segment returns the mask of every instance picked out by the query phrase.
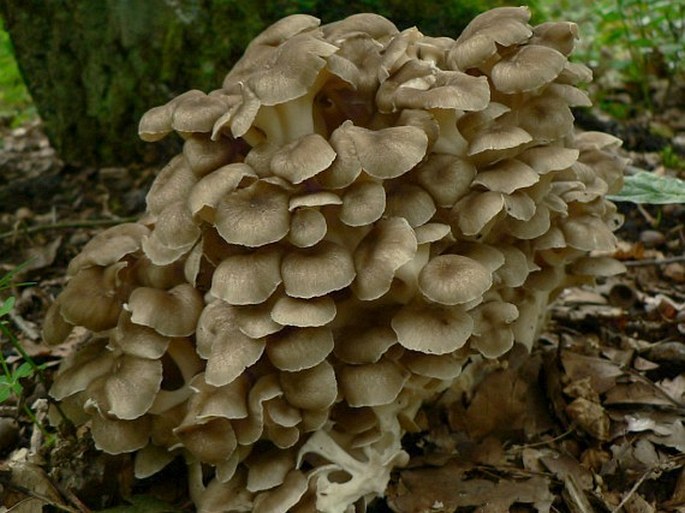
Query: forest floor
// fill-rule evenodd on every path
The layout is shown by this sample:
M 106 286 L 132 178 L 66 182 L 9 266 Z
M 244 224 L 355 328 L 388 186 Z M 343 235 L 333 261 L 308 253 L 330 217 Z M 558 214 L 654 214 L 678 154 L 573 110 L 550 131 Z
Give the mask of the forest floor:
M 487 361 L 471 366 L 452 390 L 421 412 L 417 421 L 422 430 L 406 436 L 405 444 L 412 457 L 408 466 L 394 473 L 385 500 L 374 503 L 373 512 L 453 512 L 558 511 L 571 513 L 685 511 L 685 205 L 643 206 L 620 204 L 627 221 L 617 234 L 621 242 L 615 256 L 626 264 L 628 272 L 595 285 L 566 290 L 553 305 L 550 323 L 530 355 L 518 350 L 501 362 Z M 65 267 L 87 241 L 102 228 L 139 215 L 145 208 L 144 196 L 157 170 L 144 168 L 66 169 L 55 155 L 36 120 L 15 129 L 3 129 L 0 153 L 0 276 L 27 261 L 17 280 L 30 283 L 4 292 L 16 296 L 15 306 L 5 319 L 28 356 L 43 367 L 47 382 L 62 358 L 79 340 L 51 348 L 40 340 L 41 320 L 49 304 L 65 284 Z M 57 437 L 47 425 L 46 387 L 34 374 L 17 372 L 23 360 L 5 338 L 1 347 L 10 372 L 0 383 L 18 393 L 0 400 L 0 511 L 27 512 L 53 511 L 86 512 L 92 511 L 129 512 L 189 511 L 183 481 L 170 470 L 162 476 L 134 483 L 129 457 L 107 458 L 67 433 Z M 677 109 L 664 120 L 674 132 L 671 138 L 656 137 L 640 122 L 622 123 L 594 114 L 578 118 L 583 128 L 613 131 L 627 140 L 623 150 L 635 166 L 661 174 L 678 174 L 664 167 L 664 147 L 683 149 L 685 126 L 675 126 L 685 113 Z

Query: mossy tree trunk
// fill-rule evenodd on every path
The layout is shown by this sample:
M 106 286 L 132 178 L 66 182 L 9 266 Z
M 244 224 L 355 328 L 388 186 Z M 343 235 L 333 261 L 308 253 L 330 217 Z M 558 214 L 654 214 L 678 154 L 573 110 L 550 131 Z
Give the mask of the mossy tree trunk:
M 425 3 L 419 0 L 15 0 L 0 0 L 0 13 L 13 42 L 18 63 L 51 142 L 68 165 L 120 165 L 160 157 L 159 152 L 168 153 L 170 140 L 166 146 L 144 144 L 137 137 L 137 121 L 145 111 L 189 89 L 208 91 L 216 88 L 252 38 L 270 23 L 283 16 L 297 12 L 309 13 L 329 22 L 357 12 L 374 11 L 394 21 L 400 29 L 415 25 L 427 34 L 456 36 L 477 12 L 478 4 L 503 2 L 507 0 L 436 0 Z
M 219 86 L 223 77 L 249 41 L 264 25 L 253 2 L 210 0 L 185 1 L 181 0 L 0 0 L 0 11 L 13 42 L 18 63 L 52 144 L 66 163 L 72 165 L 115 165 L 138 161 L 155 145 L 146 145 L 137 138 L 137 121 L 146 110 L 192 88 L 210 90 Z

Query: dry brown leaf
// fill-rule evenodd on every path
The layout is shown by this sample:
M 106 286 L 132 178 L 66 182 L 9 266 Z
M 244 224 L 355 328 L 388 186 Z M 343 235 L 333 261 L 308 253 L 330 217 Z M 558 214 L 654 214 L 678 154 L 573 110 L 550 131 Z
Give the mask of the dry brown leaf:
M 573 475 L 569 475 L 563 480 L 564 484 L 564 489 L 562 493 L 566 503 L 572 513 L 592 513 L 595 511 L 590 502 L 585 492 L 585 488 L 581 486 Z
M 494 372 L 487 376 L 480 384 L 471 403 L 466 410 L 466 425 L 469 435 L 474 438 L 482 438 L 490 434 L 508 433 L 522 429 L 526 410 L 526 397 L 528 390 L 528 385 L 512 369 L 502 369 Z
M 561 356 L 561 362 L 566 373 L 571 380 L 578 380 L 589 377 L 595 391 L 599 394 L 604 393 L 615 386 L 617 377 L 624 373 L 619 366 L 612 362 L 601 358 L 583 355 L 569 351 L 562 351 Z
M 606 393 L 606 397 L 602 404 L 607 406 L 612 405 L 626 405 L 630 404 L 634 405 L 657 406 L 673 406 L 673 401 L 670 401 L 657 387 L 652 384 L 641 381 L 636 381 L 629 383 L 620 383 Z
M 674 509 L 680 507 L 685 509 L 685 466 L 680 471 L 673 493 L 671 497 L 663 506 Z
M 649 503 L 639 494 L 635 493 L 628 499 L 624 505 L 624 509 L 626 510 L 626 513 L 655 513 L 655 508 Z
M 568 478 L 572 478 L 577 485 L 583 490 L 590 490 L 593 484 L 592 474 L 586 469 L 580 466 L 579 462 L 569 455 L 554 451 L 553 453 L 542 456 L 541 461 L 549 471 L 562 481 L 566 481 Z
M 681 418 L 669 426 L 668 427 L 668 435 L 663 435 L 653 434 L 648 437 L 649 440 L 656 444 L 673 448 L 685 454 L 685 427 Z
M 9 465 L 11 473 L 11 484 L 18 488 L 10 488 L 8 493 L 3 499 L 2 504 L 7 507 L 14 513 L 42 513 L 44 506 L 50 504 L 64 506 L 62 498 L 42 468 L 22 459 L 10 461 Z
M 664 379 L 655 384 L 668 395 L 676 401 L 683 403 L 685 403 L 685 374 L 680 374 L 672 379 Z
M 610 428 L 610 419 L 602 405 L 584 398 L 577 398 L 566 407 L 566 412 L 570 419 L 574 422 L 584 431 L 596 439 L 604 441 L 609 440 Z
M 402 471 L 397 489 L 388 491 L 388 503 L 396 513 L 452 512 L 461 507 L 478 507 L 477 511 L 485 513 L 508 512 L 511 505 L 515 503 L 531 504 L 540 513 L 547 513 L 554 499 L 549 490 L 550 480 L 538 476 L 523 480 L 502 480 L 495 482 L 483 479 L 464 480 L 465 466 L 452 462 L 441 468 L 425 468 Z
M 55 260 L 58 250 L 62 243 L 62 237 L 60 236 L 54 239 L 50 242 L 41 246 L 33 246 L 26 251 L 25 256 L 27 263 L 25 267 L 21 270 L 24 272 L 31 270 L 41 269 L 52 265 Z

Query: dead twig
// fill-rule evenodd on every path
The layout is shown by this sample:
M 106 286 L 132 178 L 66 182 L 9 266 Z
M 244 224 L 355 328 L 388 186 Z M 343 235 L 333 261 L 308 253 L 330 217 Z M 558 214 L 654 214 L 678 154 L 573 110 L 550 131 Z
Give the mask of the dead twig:
M 655 465 L 645 471 L 619 503 L 610 513 L 618 513 L 623 507 L 637 491 L 642 484 L 651 476 L 658 476 L 661 472 L 669 470 L 677 467 L 678 463 L 685 459 L 685 455 L 676 455 L 661 463 Z
M 20 507 L 21 504 L 31 500 L 37 500 L 47 505 L 49 505 L 61 511 L 64 511 L 70 513 L 82 513 L 82 512 L 65 504 L 61 504 L 42 494 L 28 489 L 28 488 L 16 484 L 0 475 L 0 483 L 5 487 L 16 491 L 26 496 L 26 498 L 13 505 L 8 509 L 8 513 L 15 509 Z
M 685 255 L 681 255 L 679 256 L 669 257 L 663 258 L 627 261 L 621 262 L 627 267 L 638 267 L 658 265 L 664 265 L 672 263 L 685 262 Z
M 115 225 L 123 223 L 136 221 L 139 217 L 127 217 L 125 218 L 100 219 L 67 221 L 32 226 L 21 229 L 17 229 L 0 234 L 0 240 L 15 236 L 20 232 L 25 235 L 28 235 L 44 231 L 57 230 L 72 228 L 83 228 Z
M 9 311 L 9 316 L 12 321 L 19 330 L 29 339 L 34 342 L 38 341 L 41 337 L 39 332 L 27 321 L 18 314 L 13 311 Z

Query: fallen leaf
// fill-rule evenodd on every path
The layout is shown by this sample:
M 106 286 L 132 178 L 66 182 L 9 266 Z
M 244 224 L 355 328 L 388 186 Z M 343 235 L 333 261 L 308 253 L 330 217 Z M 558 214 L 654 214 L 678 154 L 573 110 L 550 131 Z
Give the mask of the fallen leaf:
M 25 254 L 25 258 L 27 262 L 26 266 L 21 270 L 24 272 L 31 270 L 41 269 L 52 265 L 55 260 L 58 250 L 62 242 L 62 236 L 54 238 L 51 242 L 41 246 L 34 246 L 28 249 Z
M 511 369 L 496 370 L 486 377 L 479 385 L 471 402 L 466 411 L 466 424 L 469 435 L 474 438 L 481 438 L 494 433 L 508 433 L 522 429 L 526 410 L 526 397 L 528 390 L 528 385 Z
M 624 507 L 627 513 L 653 513 L 656 511 L 654 507 L 645 500 L 641 495 L 635 493 L 625 502 Z
M 131 497 L 129 500 L 130 504 L 118 506 L 101 510 L 94 513 L 180 513 L 182 510 L 153 497 L 145 495 L 137 495 Z
M 616 385 L 616 378 L 624 374 L 621 368 L 613 362 L 601 358 L 583 355 L 569 351 L 562 351 L 561 356 L 561 362 L 566 373 L 571 380 L 580 380 L 584 378 L 590 378 L 594 390 L 599 394 L 603 394 Z
M 548 513 L 555 496 L 549 491 L 550 483 L 548 479 L 538 476 L 522 480 L 502 479 L 496 482 L 484 479 L 464 479 L 467 468 L 458 463 L 452 462 L 441 468 L 424 468 L 401 471 L 399 484 L 396 489 L 391 489 L 388 494 L 388 503 L 396 513 L 452 512 L 461 507 L 479 507 L 479 511 L 485 513 L 508 512 L 512 504 L 517 503 L 531 504 L 540 513 Z
M 602 404 L 607 406 L 614 405 L 626 405 L 663 406 L 673 406 L 673 401 L 669 400 L 655 385 L 641 381 L 637 381 L 629 383 L 620 383 L 606 393 L 606 397 Z
M 683 424 L 683 419 L 676 421 L 668 427 L 669 433 L 666 435 L 653 434 L 648 437 L 650 441 L 659 445 L 675 448 L 677 450 L 681 452 L 685 452 L 685 427 Z
M 566 407 L 566 412 L 570 419 L 574 422 L 584 431 L 596 439 L 604 441 L 609 440 L 610 426 L 610 419 L 603 407 L 597 403 L 581 397 L 574 400 Z

